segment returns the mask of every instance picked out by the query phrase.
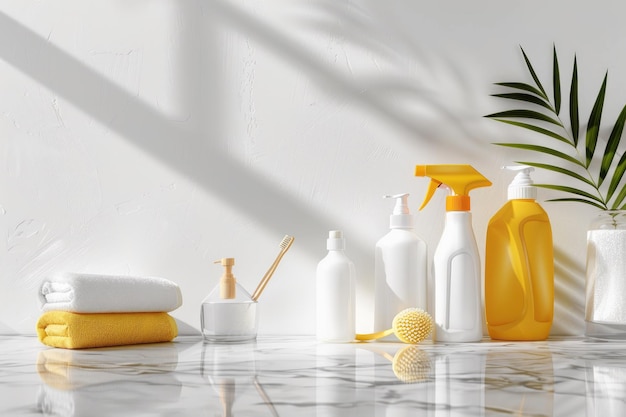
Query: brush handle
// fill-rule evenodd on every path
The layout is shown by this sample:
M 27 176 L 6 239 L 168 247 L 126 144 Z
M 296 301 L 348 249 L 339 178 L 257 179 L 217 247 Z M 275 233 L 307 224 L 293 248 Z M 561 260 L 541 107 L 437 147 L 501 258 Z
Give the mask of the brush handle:
M 355 339 L 358 340 L 362 341 L 373 340 L 379 339 L 390 335 L 394 333 L 394 332 L 393 328 L 384 331 L 368 334 L 356 334 L 356 335 Z
M 270 279 L 277 267 L 282 258 L 286 252 L 286 249 L 282 249 L 275 260 L 261 280 L 256 289 L 251 297 L 253 301 L 258 301 L 258 299 L 265 288 Z

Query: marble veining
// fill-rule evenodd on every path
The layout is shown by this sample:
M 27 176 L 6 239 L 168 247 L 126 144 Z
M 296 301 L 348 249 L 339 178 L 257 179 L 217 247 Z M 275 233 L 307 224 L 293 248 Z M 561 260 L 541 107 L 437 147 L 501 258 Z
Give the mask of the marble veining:
M 553 339 L 543 342 L 504 343 L 486 340 L 481 343 L 459 344 L 436 344 L 428 342 L 416 346 L 393 343 L 322 344 L 309 337 L 260 337 L 256 342 L 237 344 L 208 344 L 197 338 L 180 338 L 171 343 L 84 350 L 50 349 L 31 337 L 4 336 L 0 344 L 0 415 L 5 416 L 290 416 L 501 416 L 626 416 L 626 342 L 573 338 Z

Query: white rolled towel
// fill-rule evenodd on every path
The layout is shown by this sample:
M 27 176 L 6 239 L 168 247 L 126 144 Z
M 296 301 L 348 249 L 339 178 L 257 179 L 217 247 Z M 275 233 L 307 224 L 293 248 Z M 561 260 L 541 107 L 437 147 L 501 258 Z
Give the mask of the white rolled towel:
M 182 305 L 182 296 L 179 286 L 175 283 L 164 278 L 73 273 L 66 272 L 48 277 L 41 283 L 39 295 L 42 312 L 57 310 L 80 313 L 154 312 L 171 312 Z

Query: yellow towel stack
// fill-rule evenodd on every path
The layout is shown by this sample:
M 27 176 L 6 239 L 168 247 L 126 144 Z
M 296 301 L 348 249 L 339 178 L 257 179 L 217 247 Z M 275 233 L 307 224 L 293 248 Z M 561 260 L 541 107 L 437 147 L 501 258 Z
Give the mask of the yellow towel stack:
M 175 320 L 168 314 L 164 312 L 132 313 L 79 313 L 60 311 L 45 312 L 38 320 L 37 329 L 39 340 L 48 346 L 71 349 L 102 347 L 134 344 L 163 342 L 170 341 L 177 336 L 177 328 Z
M 37 324 L 37 333 L 40 341 L 49 346 L 70 349 L 91 348 L 172 341 L 177 335 L 177 326 L 175 320 L 167 313 L 183 304 L 178 286 L 170 281 L 161 279 L 134 277 L 117 277 L 79 274 L 65 275 L 45 281 L 42 285 L 40 297 L 44 312 L 40 317 Z M 151 305 L 141 301 L 150 298 L 151 294 L 160 297 L 160 302 L 155 302 Z M 102 299 L 105 295 L 111 299 L 110 303 Z M 65 304 L 59 303 L 60 298 L 65 298 Z M 137 311 L 138 307 L 150 311 Z

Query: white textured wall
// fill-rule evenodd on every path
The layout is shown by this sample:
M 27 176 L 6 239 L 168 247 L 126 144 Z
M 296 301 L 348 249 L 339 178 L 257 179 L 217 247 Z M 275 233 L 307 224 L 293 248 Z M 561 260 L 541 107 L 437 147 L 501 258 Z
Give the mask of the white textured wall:
M 605 69 L 610 71 L 605 120 L 612 120 L 626 100 L 626 57 L 622 47 L 625 31 L 621 2 L 550 1 L 505 2 L 493 0 L 412 1 L 232 0 L 184 1 L 131 0 L 59 1 L 5 0 L 0 5 L 0 333 L 32 333 L 39 313 L 36 292 L 44 275 L 65 270 L 162 276 L 176 281 L 183 289 L 184 305 L 173 315 L 198 328 L 200 301 L 216 283 L 221 271 L 212 261 L 222 257 L 236 257 L 235 275 L 251 292 L 273 259 L 284 234 L 293 234 L 297 239 L 262 297 L 262 333 L 312 333 L 314 328 L 314 277 L 316 262 L 324 256 L 327 230 L 342 228 L 348 240 L 348 251 L 359 271 L 359 330 L 370 328 L 374 243 L 386 232 L 391 203 L 380 198 L 385 193 L 411 192 L 411 206 L 416 211 L 427 183 L 412 176 L 415 163 L 471 163 L 495 182 L 493 187 L 473 192 L 474 227 L 482 250 L 487 221 L 504 201 L 509 175 L 501 173 L 498 167 L 522 155 L 495 147 L 490 142 L 524 138 L 525 133 L 483 118 L 484 114 L 504 109 L 504 104 L 489 97 L 493 82 L 525 78 L 519 44 L 528 52 L 548 84 L 553 42 L 562 56 L 563 73 L 569 73 L 574 52 L 578 53 L 582 104 L 590 106 Z M 553 221 L 556 249 L 557 308 L 553 333 L 581 333 L 582 327 L 585 228 L 593 211 L 583 207 L 544 204 Z M 439 195 L 417 218 L 417 230 L 433 252 L 443 225 L 443 195 Z M 551 181 L 551 174 L 539 173 L 537 181 Z

